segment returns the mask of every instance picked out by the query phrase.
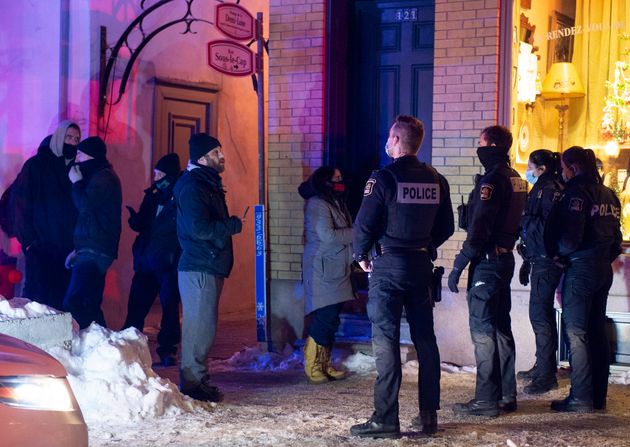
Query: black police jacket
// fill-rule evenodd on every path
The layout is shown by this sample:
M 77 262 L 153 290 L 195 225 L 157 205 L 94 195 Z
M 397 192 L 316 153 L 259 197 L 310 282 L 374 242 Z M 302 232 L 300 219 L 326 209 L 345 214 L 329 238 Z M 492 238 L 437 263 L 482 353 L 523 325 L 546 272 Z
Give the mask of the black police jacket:
M 139 233 L 134 242 L 132 249 L 134 257 L 134 270 L 140 272 L 157 272 L 176 268 L 179 255 L 181 251 L 176 231 L 176 207 L 171 187 L 165 191 L 161 191 L 154 186 L 145 190 L 145 195 L 138 213 L 132 213 L 128 220 L 130 228 Z
M 555 204 L 560 200 L 564 186 L 552 173 L 544 173 L 538 179 L 534 185 L 528 196 L 527 204 L 521 220 L 521 228 L 522 254 L 525 260 L 531 261 L 535 259 L 544 257 L 551 258 L 555 255 L 554 251 L 555 244 L 550 240 L 551 234 L 548 227 L 549 216 Z
M 373 172 L 365 187 L 363 200 L 355 222 L 353 244 L 355 258 L 367 255 L 377 241 L 384 249 L 396 250 L 415 249 L 432 247 L 436 248 L 445 242 L 454 232 L 454 220 L 451 202 L 449 185 L 446 179 L 432 167 L 419 161 L 415 155 L 408 155 L 399 158 L 383 169 Z
M 239 233 L 242 227 L 241 220 L 235 217 L 229 216 L 220 176 L 217 171 L 209 167 L 195 167 L 183 173 L 174 188 L 174 194 L 177 206 L 177 234 L 182 249 L 182 253 L 178 265 L 178 271 L 204 272 L 223 277 L 228 277 L 233 266 L 233 258 L 232 235 Z
M 509 250 L 513 249 L 515 241 L 518 240 L 521 216 L 525 205 L 527 193 L 527 185 L 525 180 L 513 169 L 509 165 L 508 149 L 493 147 L 493 156 L 488 160 L 482 161 L 486 170 L 485 174 L 479 177 L 473 190 L 469 196 L 467 237 L 463 244 L 462 252 L 467 258 L 472 260 L 495 252 L 497 247 Z
M 602 258 L 612 262 L 621 252 L 622 237 L 620 227 L 620 216 L 621 208 L 619 199 L 611 189 L 598 183 L 594 178 L 584 174 L 574 177 L 568 181 L 563 195 L 553 216 L 553 227 L 557 244 L 557 252 L 560 258 L 567 260 L 573 260 L 581 258 Z

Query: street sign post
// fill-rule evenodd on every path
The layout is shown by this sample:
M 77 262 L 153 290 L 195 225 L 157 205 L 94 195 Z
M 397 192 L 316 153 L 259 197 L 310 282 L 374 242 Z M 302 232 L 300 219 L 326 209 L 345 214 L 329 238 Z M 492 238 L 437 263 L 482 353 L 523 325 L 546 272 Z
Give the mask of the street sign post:
M 237 40 L 251 40 L 254 36 L 254 30 L 255 18 L 244 8 L 235 4 L 224 3 L 216 6 L 215 22 L 217 27 L 222 33 L 231 38 Z
M 216 40 L 208 43 L 208 64 L 213 68 L 227 75 L 236 76 L 248 76 L 252 74 L 254 70 L 254 63 L 253 52 L 247 47 L 238 43 L 226 40 Z

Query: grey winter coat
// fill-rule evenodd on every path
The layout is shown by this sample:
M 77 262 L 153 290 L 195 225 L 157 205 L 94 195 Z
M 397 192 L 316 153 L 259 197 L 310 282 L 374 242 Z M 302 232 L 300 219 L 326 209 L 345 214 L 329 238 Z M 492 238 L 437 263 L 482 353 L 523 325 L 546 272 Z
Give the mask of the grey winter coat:
M 324 199 L 317 196 L 312 196 L 306 200 L 304 225 L 305 225 L 305 243 L 303 259 L 303 280 L 305 296 L 305 315 L 320 308 L 353 299 L 353 293 L 350 278 L 352 259 L 352 227 L 351 218 L 345 207 L 336 206 Z

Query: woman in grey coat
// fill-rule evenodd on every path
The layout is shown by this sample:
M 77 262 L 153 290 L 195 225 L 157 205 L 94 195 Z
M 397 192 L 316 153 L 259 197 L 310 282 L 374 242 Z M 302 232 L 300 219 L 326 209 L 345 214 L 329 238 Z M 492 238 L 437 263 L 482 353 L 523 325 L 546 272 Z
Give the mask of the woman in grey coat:
M 324 166 L 317 169 L 306 182 L 302 183 L 298 190 L 301 196 L 306 200 L 305 211 L 305 244 L 303 260 L 303 281 L 305 293 L 305 314 L 312 316 L 304 349 L 305 372 L 310 382 L 317 384 L 344 378 L 345 372 L 334 369 L 331 362 L 331 353 L 335 333 L 340 323 L 339 314 L 344 302 L 354 298 L 350 278 L 352 259 L 352 220 L 345 202 L 345 188 L 341 172 L 336 168 Z

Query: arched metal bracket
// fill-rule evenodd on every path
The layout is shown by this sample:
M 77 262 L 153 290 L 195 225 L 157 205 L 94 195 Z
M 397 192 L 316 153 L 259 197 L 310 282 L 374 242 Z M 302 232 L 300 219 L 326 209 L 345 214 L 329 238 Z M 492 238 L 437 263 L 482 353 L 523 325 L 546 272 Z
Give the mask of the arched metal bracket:
M 171 27 L 181 23 L 185 24 L 185 30 L 180 34 L 197 34 L 191 29 L 192 23 L 199 22 L 214 25 L 214 23 L 208 20 L 194 17 L 191 10 L 195 0 L 183 0 L 186 5 L 186 11 L 183 17 L 162 24 L 149 33 L 145 29 L 144 22 L 152 13 L 166 5 L 179 0 L 161 0 L 145 9 L 145 0 L 141 0 L 140 6 L 143 11 L 139 16 L 130 23 L 111 50 L 108 58 L 106 53 L 108 49 L 106 41 L 105 28 L 101 27 L 101 73 L 99 89 L 99 102 L 98 113 L 101 118 L 104 114 L 107 101 L 107 94 L 108 84 L 113 83 L 114 69 L 121 49 L 125 47 L 130 51 L 130 57 L 123 71 L 116 98 L 108 105 L 114 105 L 120 102 L 125 92 L 126 86 L 135 62 L 146 45 L 159 33 Z M 133 49 L 129 43 L 129 37 L 134 30 L 138 30 L 143 37 L 139 45 Z M 224 0 L 213 0 L 218 3 L 224 3 Z M 241 0 L 236 0 L 237 5 Z

